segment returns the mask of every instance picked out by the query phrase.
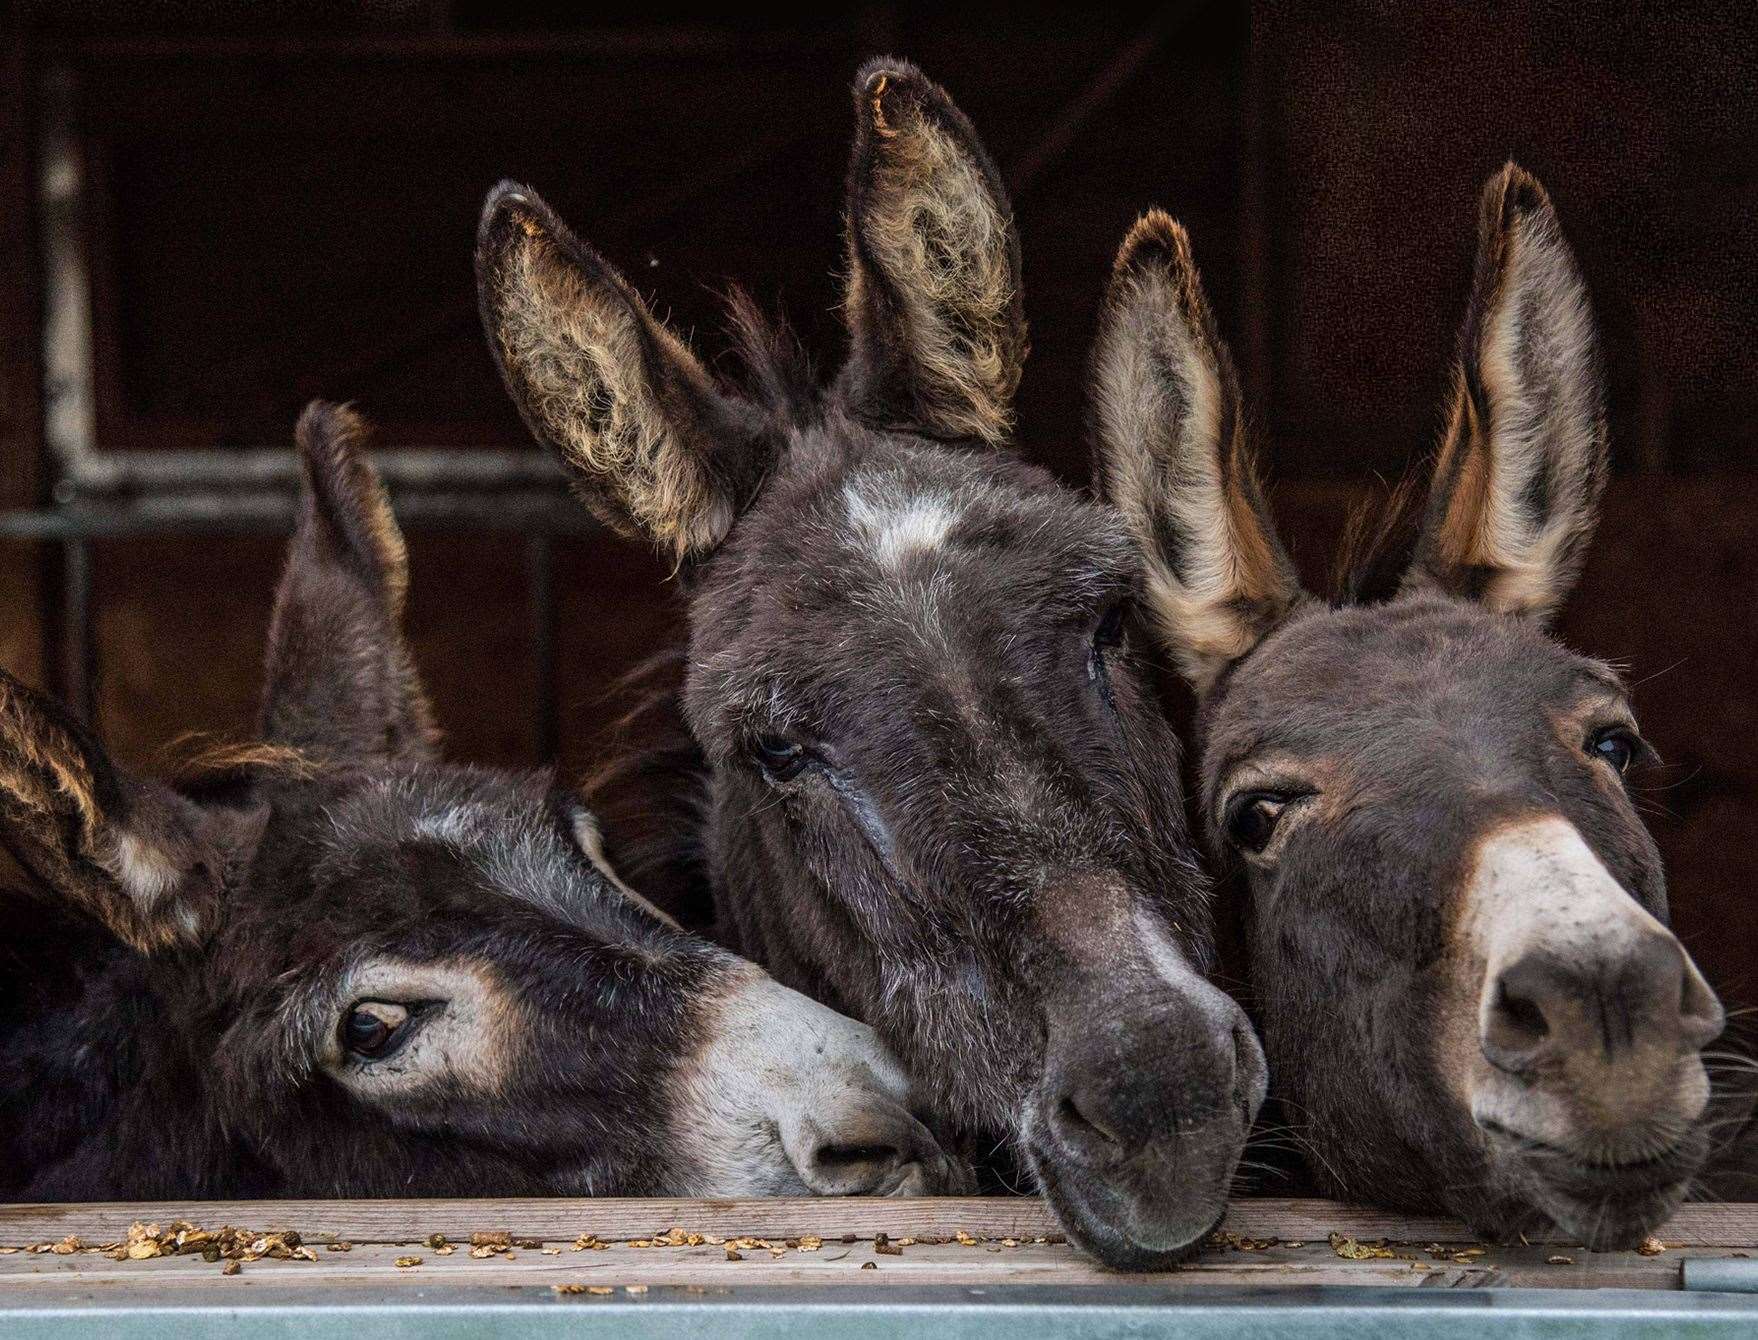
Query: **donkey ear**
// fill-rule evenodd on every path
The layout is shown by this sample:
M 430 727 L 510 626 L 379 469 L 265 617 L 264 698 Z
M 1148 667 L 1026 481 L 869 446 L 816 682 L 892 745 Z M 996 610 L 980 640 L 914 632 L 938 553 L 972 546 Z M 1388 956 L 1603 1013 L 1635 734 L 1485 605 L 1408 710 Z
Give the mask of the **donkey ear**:
M 201 944 L 214 926 L 223 887 L 230 820 L 208 814 L 166 786 L 125 777 L 86 731 L 57 705 L 0 670 L 0 842 L 45 891 L 93 915 L 121 940 L 141 952 Z
M 1207 692 L 1227 666 L 1244 655 L 1302 598 L 1298 578 L 1273 529 L 1246 443 L 1239 385 L 1227 348 L 1219 337 L 1182 226 L 1155 210 L 1138 219 L 1119 251 L 1105 304 L 1092 367 L 1096 450 L 1095 473 L 1105 497 L 1125 515 L 1146 558 L 1146 599 L 1162 638 L 1198 694 Z
M 1004 443 L 1012 428 L 1014 395 L 1028 347 L 1021 295 L 1019 247 L 1006 189 L 970 123 L 942 89 L 906 61 L 884 60 L 867 64 L 854 85 L 857 128 L 848 185 L 848 268 L 845 313 L 852 337 L 852 355 L 841 384 L 845 402 L 856 416 L 878 426 L 905 428 L 938 438 Z
M 1428 508 L 1406 588 L 1435 588 L 1479 601 L 1495 611 L 1545 619 L 1555 611 L 1579 574 L 1609 467 L 1602 380 L 1595 328 L 1582 275 L 1542 185 L 1512 162 L 1489 181 L 1483 194 L 1475 275 L 1459 348 L 1445 436 L 1436 461 Z
M 476 251 L 479 302 L 488 340 L 506 386 L 532 433 L 557 452 L 573 473 L 578 493 L 601 521 L 626 534 L 645 535 L 679 561 L 714 550 L 760 482 L 771 454 L 749 406 L 723 393 L 690 349 L 653 315 L 625 279 L 570 231 L 533 191 L 502 182 L 485 202 Z
M 408 576 L 405 546 L 379 478 L 364 454 L 366 425 L 347 408 L 314 401 L 304 412 L 295 431 L 304 477 L 298 521 L 272 615 L 261 726 L 263 738 L 329 763 L 417 761 L 435 756 L 438 732 L 401 631 Z

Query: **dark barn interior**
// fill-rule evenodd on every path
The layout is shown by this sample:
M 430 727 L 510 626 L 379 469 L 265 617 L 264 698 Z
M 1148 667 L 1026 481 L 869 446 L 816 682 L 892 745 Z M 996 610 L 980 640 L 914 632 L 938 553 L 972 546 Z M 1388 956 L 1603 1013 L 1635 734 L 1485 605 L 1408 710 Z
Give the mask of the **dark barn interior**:
M 356 402 L 390 451 L 481 448 L 536 457 L 482 347 L 470 268 L 477 205 L 498 177 L 531 182 L 711 353 L 726 279 L 786 308 L 824 367 L 839 357 L 835 288 L 849 78 L 864 55 L 895 50 L 953 89 L 1007 174 L 1023 239 L 1033 348 L 1021 401 L 1023 451 L 1074 483 L 1086 479 L 1082 371 L 1111 254 L 1136 212 L 1159 203 L 1185 220 L 1245 381 L 1277 513 L 1309 582 L 1321 586 L 1349 505 L 1420 459 L 1434 440 L 1453 335 L 1467 290 L 1478 186 L 1511 155 L 1545 181 L 1580 254 L 1603 328 L 1616 473 L 1586 578 L 1562 625 L 1572 644 L 1628 668 L 1644 730 L 1667 762 L 1647 779 L 1647 815 L 1667 857 L 1679 931 L 1729 1005 L 1758 1005 L 1758 908 L 1743 859 L 1758 847 L 1758 692 L 1752 673 L 1758 589 L 1758 365 L 1746 343 L 1758 317 L 1758 23 L 1738 2 L 1669 9 L 1545 0 L 1479 5 L 1192 3 L 1073 13 L 877 2 L 803 23 L 660 2 L 627 17 L 539 0 L 394 0 L 265 4 L 37 2 L 6 14 L 0 182 L 0 505 L 12 519 L 0 552 L 0 658 L 22 677 L 83 696 L 122 759 L 152 767 L 174 735 L 248 733 L 286 508 L 280 485 L 178 484 L 172 505 L 135 483 L 67 478 L 69 442 L 129 461 L 194 449 L 286 449 L 299 407 L 314 395 Z M 589 769 L 602 751 L 617 677 L 679 633 L 679 598 L 661 562 L 521 489 L 518 498 L 436 510 L 415 536 L 411 632 L 456 758 Z

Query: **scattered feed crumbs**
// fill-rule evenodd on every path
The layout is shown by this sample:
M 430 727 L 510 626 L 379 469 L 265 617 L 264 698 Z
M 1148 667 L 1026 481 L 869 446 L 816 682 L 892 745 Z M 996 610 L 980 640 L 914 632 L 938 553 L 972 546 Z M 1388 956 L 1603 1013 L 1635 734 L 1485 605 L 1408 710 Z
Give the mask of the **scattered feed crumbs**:
M 167 1227 L 135 1221 L 123 1242 L 90 1246 L 71 1236 L 55 1244 L 44 1244 L 30 1249 L 66 1254 L 76 1251 L 98 1251 L 117 1261 L 150 1259 L 169 1256 L 200 1255 L 205 1261 L 253 1261 L 265 1258 L 314 1262 L 318 1259 L 314 1250 L 304 1245 L 300 1235 L 292 1229 L 262 1232 L 229 1226 L 207 1231 L 186 1221 L 175 1221 Z
M 589 1285 L 573 1283 L 551 1285 L 552 1291 L 559 1295 L 569 1295 L 588 1294 L 598 1296 L 606 1296 L 615 1293 L 614 1286 L 596 1285 Z
M 1567 1255 L 1557 1254 L 1546 1258 L 1547 1264 L 1554 1265 L 1573 1265 L 1575 1262 L 1573 1257 Z
M 1275 1238 L 1254 1238 L 1223 1230 L 1216 1230 L 1210 1236 L 1208 1245 L 1218 1248 L 1222 1247 L 1239 1251 L 1263 1251 L 1278 1245 L 1279 1240 Z
M 422 1263 L 423 1258 L 417 1255 L 398 1256 L 395 1260 L 395 1265 L 399 1268 L 410 1268 L 418 1266 Z
M 1666 1249 L 1665 1245 L 1657 1238 L 1653 1236 L 1648 1236 L 1637 1246 L 1636 1251 L 1641 1255 L 1650 1257 L 1662 1254 Z
M 630 1240 L 629 1246 L 637 1248 L 690 1247 L 702 1245 L 706 1242 L 719 1245 L 715 1240 L 707 1238 L 702 1234 L 686 1231 L 678 1227 L 674 1226 L 661 1233 L 655 1234 L 650 1237 Z
M 1361 1243 L 1338 1232 L 1332 1232 L 1329 1236 L 1329 1243 L 1335 1255 L 1341 1258 L 1350 1260 L 1393 1259 L 1396 1255 L 1392 1248 L 1383 1243 L 1371 1244 Z
M 886 1233 L 880 1232 L 875 1234 L 874 1241 L 874 1251 L 878 1254 L 896 1256 L 903 1256 L 903 1248 L 891 1242 Z

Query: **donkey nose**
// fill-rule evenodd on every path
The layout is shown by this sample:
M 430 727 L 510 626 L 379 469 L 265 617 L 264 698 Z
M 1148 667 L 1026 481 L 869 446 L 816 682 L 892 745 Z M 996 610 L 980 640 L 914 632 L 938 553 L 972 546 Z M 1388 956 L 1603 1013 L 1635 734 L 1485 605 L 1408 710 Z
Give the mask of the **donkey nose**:
M 1481 1019 L 1480 1042 L 1485 1057 L 1498 1069 L 1516 1073 L 1531 1071 L 1561 1057 L 1596 1054 L 1609 1062 L 1641 1048 L 1674 1055 L 1698 1051 L 1722 1031 L 1724 1020 L 1721 1004 L 1674 937 L 1663 933 L 1649 933 L 1621 943 L 1615 954 L 1569 957 L 1542 949 L 1530 950 L 1500 972 L 1490 985 Z
M 1162 1153 L 1176 1149 L 1179 1141 L 1219 1116 L 1236 1120 L 1242 1107 L 1261 1103 L 1261 1051 L 1242 1010 L 1210 987 L 1220 1007 L 1210 1014 L 1177 997 L 1131 1016 L 1119 1013 L 1094 1023 L 1056 1051 L 1043 1114 L 1056 1143 L 1070 1160 L 1099 1174 L 1111 1171 L 1158 1145 Z
M 1085 1165 L 1100 1169 L 1112 1167 L 1126 1159 L 1141 1143 L 1140 1136 L 1133 1132 L 1125 1114 L 1117 1110 L 1117 1089 L 1088 1083 L 1077 1092 L 1065 1092 L 1051 1107 L 1050 1120 L 1055 1136 L 1063 1148 Z

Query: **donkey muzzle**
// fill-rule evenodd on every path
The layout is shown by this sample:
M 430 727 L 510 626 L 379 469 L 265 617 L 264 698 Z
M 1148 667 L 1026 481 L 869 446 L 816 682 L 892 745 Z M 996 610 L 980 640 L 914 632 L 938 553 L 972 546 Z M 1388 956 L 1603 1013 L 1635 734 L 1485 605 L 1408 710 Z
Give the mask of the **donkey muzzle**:
M 1477 1006 L 1477 1052 L 1469 1083 L 1472 1116 L 1500 1158 L 1520 1166 L 1537 1202 L 1562 1226 L 1608 1241 L 1640 1234 L 1671 1207 L 1702 1159 L 1701 1120 L 1710 1089 L 1700 1053 L 1724 1027 L 1723 1008 L 1678 940 L 1613 877 L 1572 824 L 1558 816 L 1542 816 L 1501 827 L 1482 840 L 1466 897 L 1467 924 L 1484 969 Z
M 704 1047 L 679 1074 L 673 1097 L 683 1119 L 679 1137 L 697 1170 L 702 1195 L 954 1195 L 975 1189 L 970 1167 L 944 1152 L 928 1129 L 909 1109 L 909 1080 L 872 1029 L 774 981 L 751 964 L 739 963 L 731 970 Z
M 1265 1095 L 1266 1069 L 1260 1045 L 1238 1005 L 1188 967 L 1156 927 L 1146 964 L 1124 964 L 1102 981 L 1091 978 L 1053 1018 L 1047 1041 L 1044 1078 L 1034 1101 L 1025 1141 L 1037 1178 L 1072 1241 L 1107 1264 L 1122 1269 L 1161 1269 L 1188 1254 L 1219 1221 L 1247 1134 Z

